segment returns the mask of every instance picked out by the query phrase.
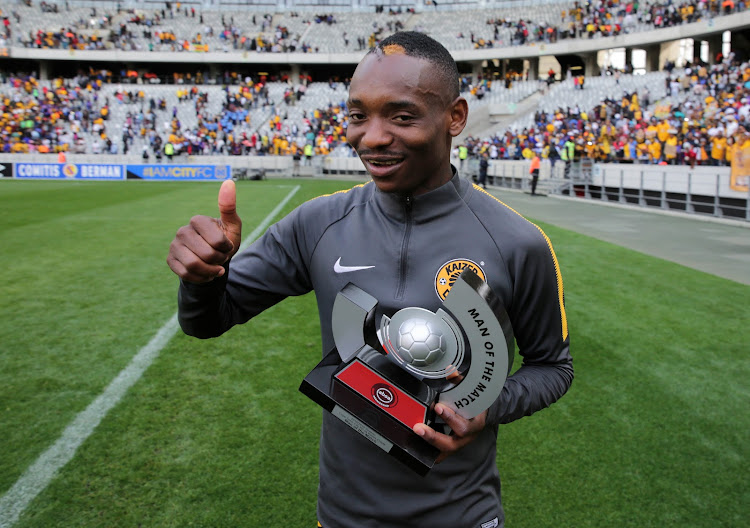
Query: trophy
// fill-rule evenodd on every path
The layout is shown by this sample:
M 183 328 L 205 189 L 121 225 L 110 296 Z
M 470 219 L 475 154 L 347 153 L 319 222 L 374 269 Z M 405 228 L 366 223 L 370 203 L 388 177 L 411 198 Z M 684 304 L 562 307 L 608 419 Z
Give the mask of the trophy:
M 437 312 L 418 307 L 406 307 L 376 322 L 377 299 L 350 282 L 337 294 L 332 311 L 332 327 L 335 346 L 304 379 L 299 390 L 354 430 L 419 474 L 426 475 L 433 465 L 440 451 L 412 431 L 415 424 L 424 423 L 441 433 L 450 434 L 450 429 L 433 410 L 436 403 L 445 405 L 466 419 L 475 417 L 491 406 L 500 394 L 512 364 L 514 349 L 513 333 L 509 318 L 499 299 L 485 282 L 468 268 L 458 278 Z

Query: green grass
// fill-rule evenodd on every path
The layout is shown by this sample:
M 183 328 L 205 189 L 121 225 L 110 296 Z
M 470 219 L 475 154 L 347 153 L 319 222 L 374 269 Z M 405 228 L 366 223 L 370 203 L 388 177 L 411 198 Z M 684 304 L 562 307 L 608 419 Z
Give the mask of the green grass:
M 743 480 L 747 473 L 749 417 L 748 410 L 748 347 L 750 311 L 750 287 L 545 225 L 557 249 L 566 282 L 566 301 L 576 376 L 572 389 L 559 403 L 548 411 L 503 427 L 499 464 L 504 477 L 505 499 L 510 526 L 689 526 L 694 527 L 745 526 L 750 505 L 750 496 Z M 539 521 L 527 524 L 529 516 Z
M 501 428 L 498 454 L 508 527 L 745 526 L 750 506 L 747 484 L 750 432 L 749 397 L 750 288 L 551 226 L 543 225 L 555 246 L 563 272 L 576 379 L 568 395 L 549 409 Z M 178 334 L 19 520 L 18 527 L 183 526 L 314 526 L 319 410 L 296 390 L 302 378 L 318 361 L 320 344 L 314 295 L 288 300 L 217 340 L 201 341 Z M 1 182 L 0 259 L 5 278 L 0 285 L 0 494 L 4 493 L 148 341 L 176 310 L 176 280 L 164 262 L 173 232 L 194 214 L 216 214 L 216 184 L 181 183 Z M 303 185 L 286 210 L 316 195 L 347 187 L 352 183 L 279 180 L 239 184 L 238 205 L 247 235 L 298 182 Z

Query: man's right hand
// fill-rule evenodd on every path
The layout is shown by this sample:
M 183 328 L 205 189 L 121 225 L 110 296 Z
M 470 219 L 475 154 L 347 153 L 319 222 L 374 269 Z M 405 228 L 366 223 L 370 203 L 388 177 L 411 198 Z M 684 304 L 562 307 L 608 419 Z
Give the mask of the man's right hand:
M 219 192 L 218 203 L 220 219 L 204 216 L 194 216 L 187 225 L 180 228 L 170 246 L 167 262 L 172 271 L 185 281 L 196 283 L 208 282 L 225 274 L 224 264 L 239 250 L 241 242 L 241 220 L 236 211 L 236 189 L 233 180 L 227 180 L 222 185 Z

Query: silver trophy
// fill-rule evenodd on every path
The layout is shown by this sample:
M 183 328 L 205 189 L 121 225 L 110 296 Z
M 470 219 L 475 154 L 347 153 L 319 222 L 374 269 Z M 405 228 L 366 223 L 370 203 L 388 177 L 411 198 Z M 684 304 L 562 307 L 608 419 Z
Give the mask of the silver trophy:
M 440 452 L 412 431 L 415 423 L 424 423 L 448 435 L 451 431 L 434 412 L 434 405 L 441 402 L 466 419 L 473 418 L 488 408 L 499 397 L 512 364 L 514 349 L 513 333 L 507 313 L 496 295 L 473 271 L 467 269 L 459 276 L 443 303 L 443 307 L 435 312 L 419 307 L 407 307 L 376 321 L 377 299 L 350 283 L 339 292 L 334 302 L 332 324 L 335 347 L 302 382 L 301 391 L 352 428 L 420 474 L 426 475 Z

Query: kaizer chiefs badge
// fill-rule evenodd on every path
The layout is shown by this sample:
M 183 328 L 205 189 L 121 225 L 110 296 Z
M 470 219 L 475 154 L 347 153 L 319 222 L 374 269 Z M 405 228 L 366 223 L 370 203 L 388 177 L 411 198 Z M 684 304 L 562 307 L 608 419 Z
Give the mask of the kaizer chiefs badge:
M 440 267 L 435 278 L 435 290 L 440 299 L 444 301 L 451 289 L 462 272 L 467 268 L 474 272 L 481 280 L 486 282 L 486 276 L 483 269 L 476 262 L 466 259 L 454 259 L 447 262 Z

